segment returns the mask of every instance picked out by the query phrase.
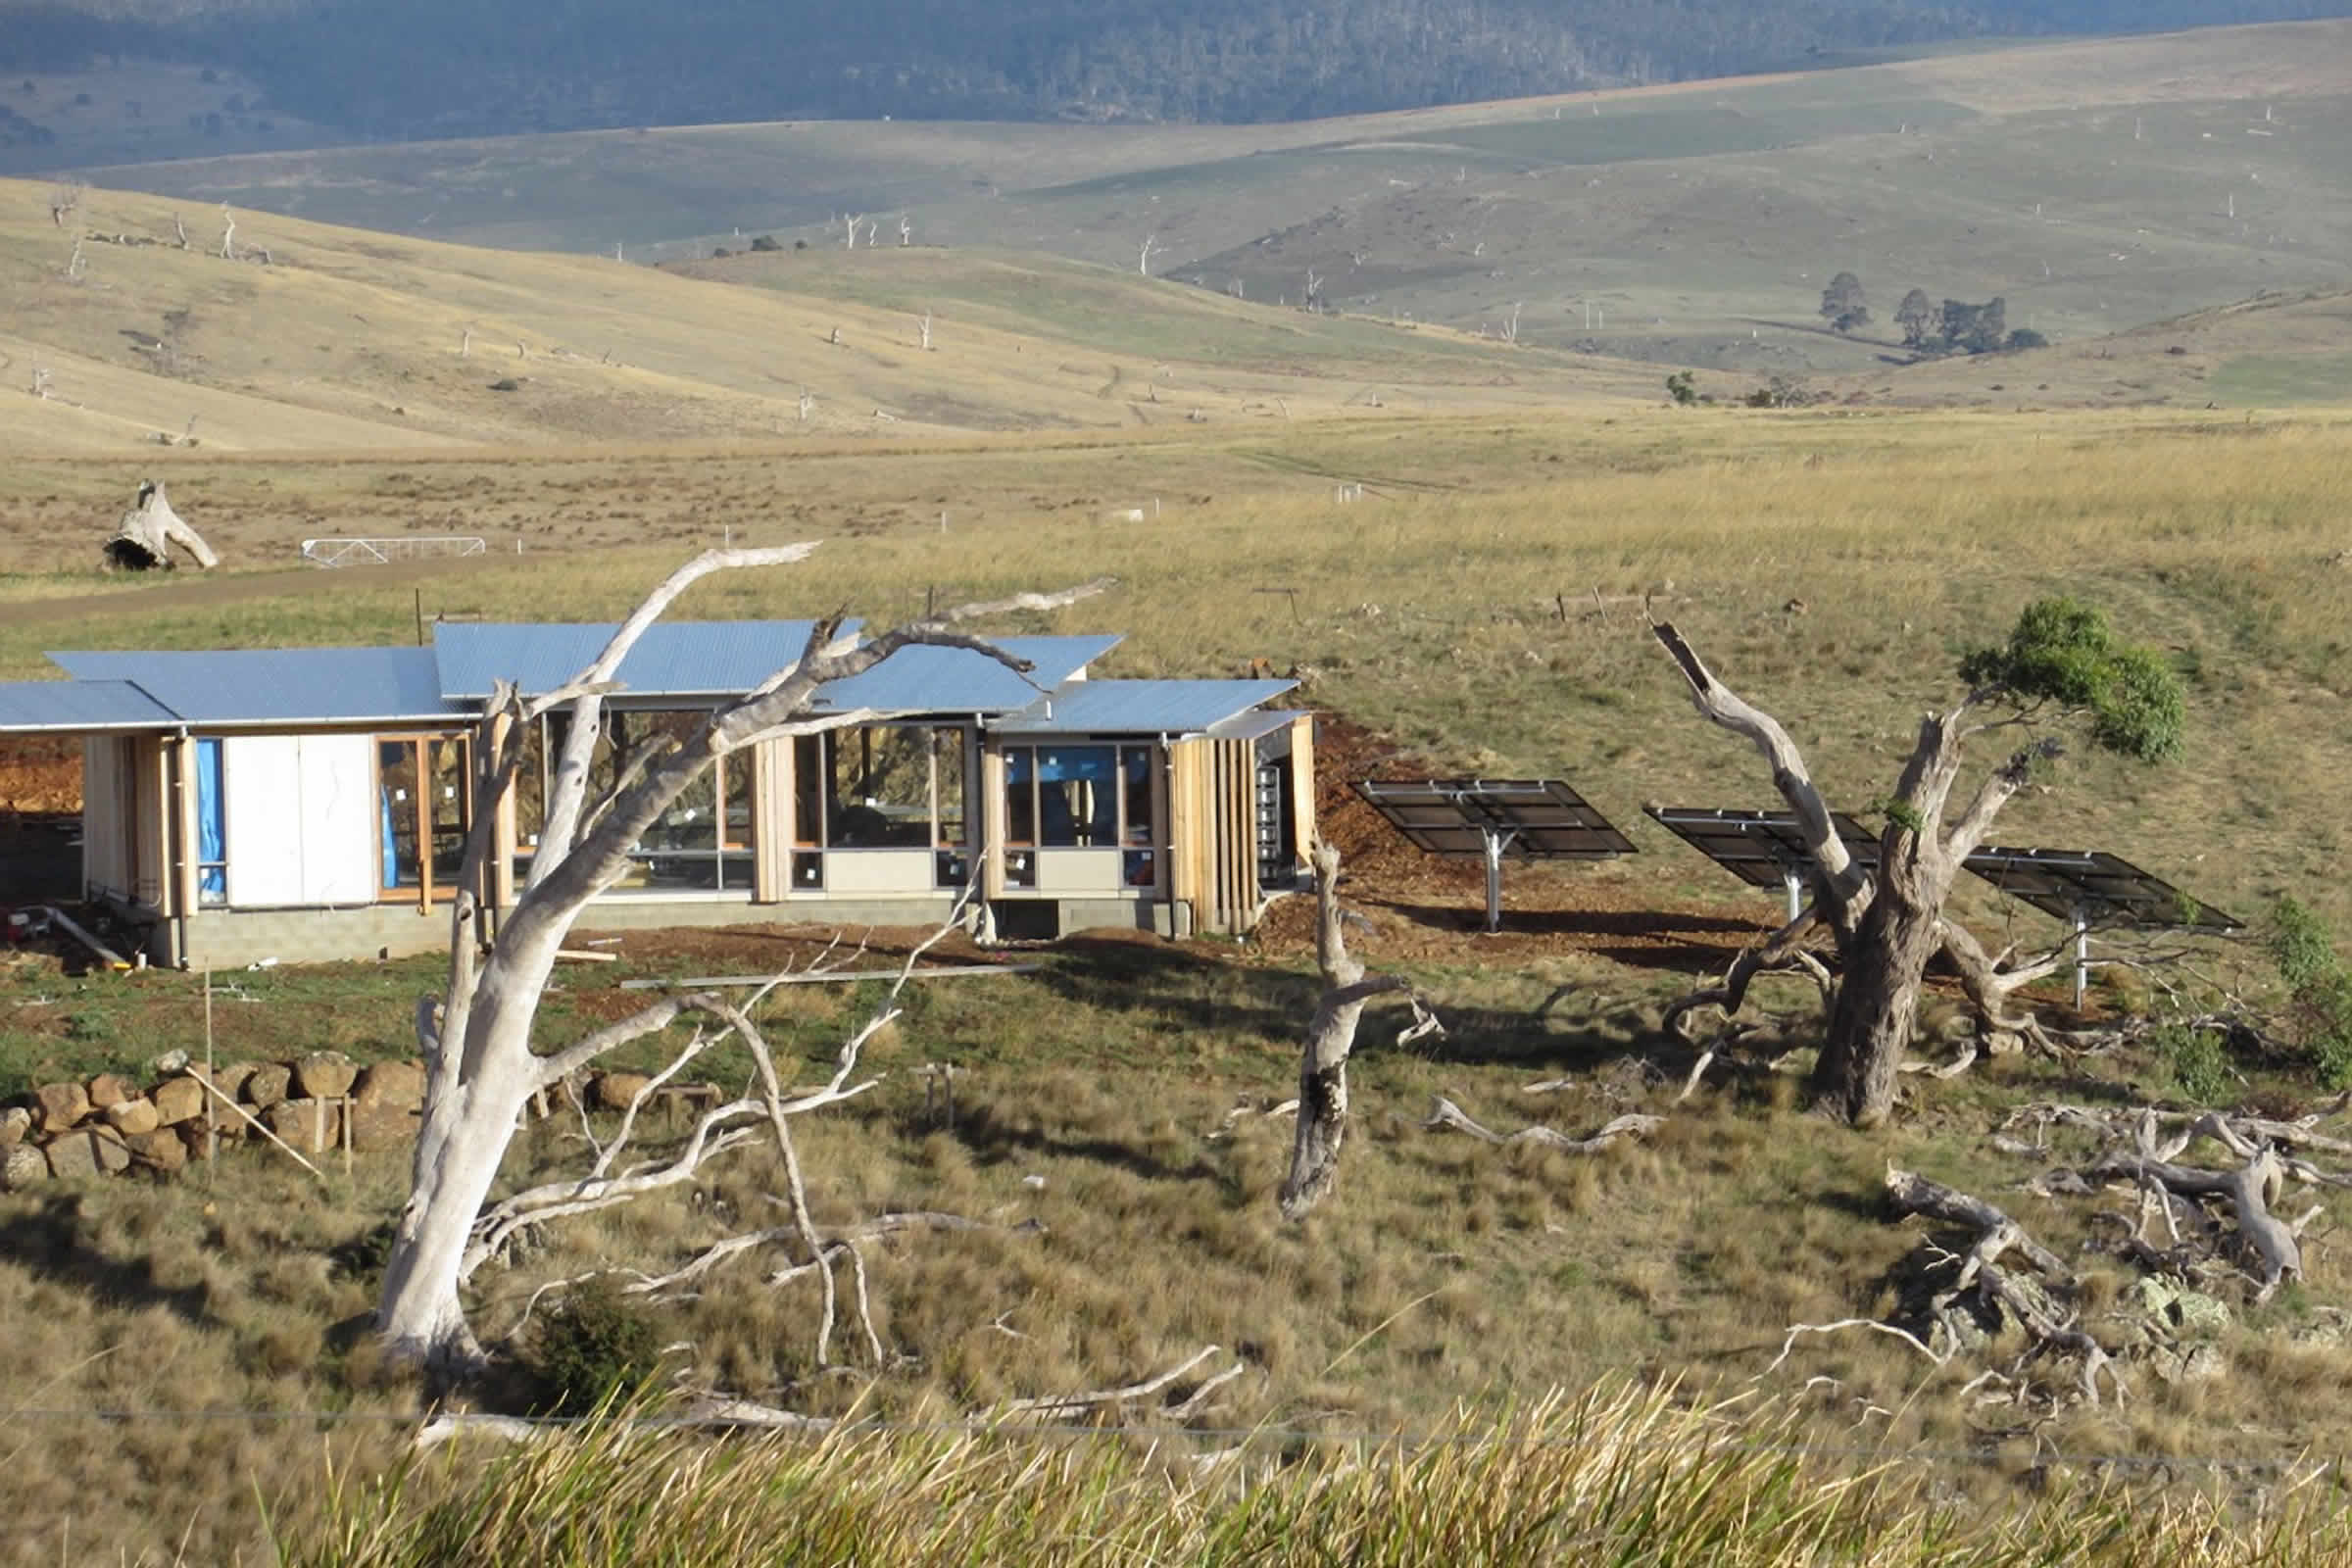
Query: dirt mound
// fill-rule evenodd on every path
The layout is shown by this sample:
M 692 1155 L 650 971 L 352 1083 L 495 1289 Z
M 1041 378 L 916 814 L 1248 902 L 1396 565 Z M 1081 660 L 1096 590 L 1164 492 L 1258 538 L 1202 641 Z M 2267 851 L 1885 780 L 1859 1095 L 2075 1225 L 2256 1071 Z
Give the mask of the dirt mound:
M 1316 760 L 1318 831 L 1341 851 L 1345 902 L 1371 922 L 1372 933 L 1356 944 L 1364 956 L 1396 961 L 1474 962 L 1587 950 L 1622 962 L 1695 971 L 1718 967 L 1768 928 L 1763 922 L 1662 899 L 1641 876 L 1588 865 L 1509 861 L 1504 872 L 1502 931 L 1485 932 L 1485 872 L 1478 860 L 1429 856 L 1405 840 L 1354 791 L 1354 781 L 1365 778 L 1415 779 L 1446 776 L 1449 771 L 1338 716 L 1326 715 L 1319 722 Z M 1311 897 L 1304 893 L 1275 902 L 1252 937 L 1262 951 L 1283 957 L 1312 952 L 1314 923 Z
M 78 812 L 82 805 L 82 769 L 79 740 L 32 736 L 0 738 L 0 812 L 44 813 Z

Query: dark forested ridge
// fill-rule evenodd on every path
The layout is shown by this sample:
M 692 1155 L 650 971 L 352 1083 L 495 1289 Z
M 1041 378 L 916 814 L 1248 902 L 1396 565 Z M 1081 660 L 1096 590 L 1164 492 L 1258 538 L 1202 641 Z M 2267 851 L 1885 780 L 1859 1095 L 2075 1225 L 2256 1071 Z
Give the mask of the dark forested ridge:
M 262 85 L 270 109 L 352 134 L 402 137 L 824 116 L 1237 122 L 1297 119 L 1818 64 L 1847 52 L 1972 36 L 2132 31 L 2347 14 L 2352 0 L 1203 0 L 1174 6 L 1134 0 L 868 0 L 853 7 L 823 0 L 0 0 L 0 71 L 65 70 L 110 55 L 159 58 L 231 69 Z

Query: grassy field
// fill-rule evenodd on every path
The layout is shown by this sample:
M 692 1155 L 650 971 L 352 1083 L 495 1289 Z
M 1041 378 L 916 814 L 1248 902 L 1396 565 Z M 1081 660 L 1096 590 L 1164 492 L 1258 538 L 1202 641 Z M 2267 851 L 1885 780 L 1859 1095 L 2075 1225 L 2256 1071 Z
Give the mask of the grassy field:
M 806 1410 L 918 1423 L 1146 1377 L 1210 1345 L 1242 1371 L 1207 1403 L 1155 1448 L 999 1449 L 957 1436 L 874 1435 L 871 1474 L 976 1477 L 961 1496 L 997 1499 L 1002 1542 L 1064 1530 L 1201 1557 L 1247 1555 L 1257 1521 L 1467 1560 L 1357 1481 L 1403 1466 L 1440 1491 L 1471 1476 L 1423 1455 L 1522 1449 L 1403 1449 L 1361 1471 L 1359 1436 L 1480 1430 L 1556 1390 L 1635 1379 L 1605 1452 L 1639 1454 L 1730 1429 L 1694 1409 L 1737 1396 L 1787 1409 L 1820 1473 L 1743 1448 L 1722 1491 L 1821 1543 L 1944 1541 L 1950 1561 L 1999 1561 L 2040 1531 L 2052 1561 L 2111 1521 L 2113 1561 L 2261 1559 L 2303 1459 L 2343 1451 L 2352 1356 L 2340 1194 L 2323 1192 L 2303 1280 L 2262 1303 L 2226 1282 L 2227 1323 L 2178 1337 L 2227 1369 L 2200 1381 L 2134 1359 L 2129 1403 L 1974 1405 L 1976 1357 L 1934 1366 L 1883 1335 L 1830 1335 L 1766 1376 L 1789 1325 L 1892 1311 L 1925 1233 L 1886 1222 L 1879 1185 L 1890 1160 L 1991 1198 L 2091 1276 L 2085 1320 L 2104 1335 L 2147 1332 L 2106 1219 L 2020 1184 L 2088 1151 L 2062 1130 L 2039 1160 L 2003 1152 L 1991 1135 L 2030 1102 L 2185 1106 L 2215 1097 L 2159 1049 L 1998 1062 L 1911 1089 L 1894 1127 L 1864 1137 L 1798 1112 L 1793 1072 L 1740 1071 L 1676 1102 L 1691 1054 L 1658 1033 L 1659 1007 L 1774 912 L 1644 818 L 1642 805 L 1769 805 L 1754 755 L 1695 718 L 1642 612 L 1670 615 L 1726 677 L 1787 719 L 1834 802 L 1868 814 L 1963 653 L 2041 594 L 2076 593 L 2167 653 L 2188 685 L 2187 756 L 2157 768 L 2069 757 L 2002 818 L 2004 842 L 2109 848 L 2251 919 L 2286 893 L 2352 923 L 2343 879 L 2352 422 L 2339 408 L 2018 411 L 2068 378 L 2128 374 L 2200 405 L 2232 376 L 2274 408 L 2342 340 L 2342 298 L 2293 295 L 2164 321 L 2103 347 L 1923 368 L 1961 409 L 1658 407 L 1649 369 L 1265 308 L 1117 270 L 994 252 L 761 253 L 690 277 L 583 258 L 501 255 L 247 216 L 238 239 L 279 252 L 267 270 L 166 246 L 87 246 L 88 274 L 69 280 L 37 186 L 1 186 L 0 255 L 22 302 L 0 340 L 0 679 L 42 675 L 44 648 L 295 646 L 406 640 L 425 615 L 610 617 L 704 545 L 827 539 L 808 565 L 698 588 L 683 615 L 909 614 L 926 603 L 1116 573 L 1120 588 L 1037 629 L 1126 631 L 1103 673 L 1192 675 L 1298 668 L 1306 702 L 1371 733 L 1355 752 L 1475 773 L 1563 775 L 1633 834 L 1641 853 L 1609 865 L 1511 872 L 1508 933 L 1469 935 L 1467 887 L 1361 897 L 1361 955 L 1413 975 L 1450 1031 L 1407 1050 L 1367 1027 L 1342 1191 L 1303 1227 L 1276 1217 L 1289 1123 L 1231 1111 L 1288 1096 L 1312 982 L 1287 908 L 1251 943 L 1072 942 L 1032 974 L 923 990 L 871 1057 L 884 1085 L 801 1135 L 823 1224 L 922 1207 L 1045 1228 L 911 1236 L 869 1251 L 883 1364 L 813 1365 L 814 1286 L 764 1289 L 756 1260 L 658 1313 L 663 1387 L 724 1387 Z M 375 1364 L 365 1332 L 374 1236 L 401 1197 L 402 1158 L 369 1154 L 320 1181 L 242 1151 L 207 1185 L 60 1188 L 0 1198 L 0 1312 L 25 1376 L 2 1453 L 0 1562 L 263 1560 L 387 1561 L 385 1519 L 492 1543 L 501 1508 L 561 1484 L 633 1500 L 595 1448 L 416 1470 L 397 1504 L 373 1492 L 415 1428 L 417 1391 Z M 0 1092 L 201 1044 L 201 980 L 170 972 L 75 977 L 32 956 L 0 966 Z M 514 1330 L 536 1287 L 592 1269 L 658 1265 L 768 1214 L 779 1174 L 756 1154 L 672 1197 L 549 1230 L 478 1294 L 486 1332 Z M 216 976 L 215 1035 L 224 1054 L 401 1055 L 429 962 Z M 566 966 L 541 1020 L 550 1040 L 614 1015 L 618 982 L 772 962 L 774 932 L 723 939 L 624 938 L 618 964 Z M 94 571 L 95 544 L 146 475 L 223 552 L 220 572 L 133 579 Z M 1581 1136 L 1630 1108 L 1668 1113 L 1658 1136 L 1592 1157 L 1490 1147 L 1420 1126 L 1439 1094 L 1503 1132 L 1539 1121 Z M 334 573 L 294 565 L 304 536 L 455 532 L 490 540 L 483 559 Z M 805 986 L 772 1004 L 767 1026 L 796 1060 L 820 1061 L 874 998 Z M 2237 1059 L 2218 1098 L 2285 1113 L 2326 1107 L 2300 1060 Z M 2243 942 L 2201 954 L 2180 1001 L 2276 997 Z M 567 1169 L 580 1128 L 559 1118 L 516 1140 L 509 1181 Z M 1576 1471 L 1569 1443 L 1520 1474 L 1535 1488 L 1655 1484 L 1659 1470 Z M 168 235 L 170 203 L 95 193 L 92 224 Z M 760 1469 L 761 1508 L 792 1494 L 808 1450 L 716 1449 Z M 1256 1508 L 1188 1457 L 1248 1434 Z M 1960 906 L 1984 929 L 2034 942 L 2054 930 L 1972 887 Z M 1767 1048 L 1810 1039 L 1809 991 L 1769 990 Z M 2102 1017 L 2163 1004 L 2155 982 L 2110 969 L 2091 999 Z M 914 1069 L 963 1066 L 952 1123 Z M 13 390 L 29 353 L 57 366 L 49 401 Z M 1071 1478 L 1052 1506 L 990 1465 Z M 1992 115 L 1955 59 L 1942 98 Z M 143 438 L 199 412 L 195 448 Z M 907 318 L 928 305 L 942 345 L 923 356 Z M 1699 1511 L 1683 1561 L 1720 1560 Z M 1634 1549 L 1599 1510 L 1588 1546 Z M 2332 1472 L 2292 1496 L 2331 1505 Z
M 72 231 L 50 222 L 46 186 L 0 180 L 0 269 L 14 307 L 0 333 L 0 453 L 207 451 L 428 452 L 455 446 L 770 440 L 780 450 L 946 430 L 1111 431 L 1189 422 L 1307 418 L 1382 405 L 1470 412 L 1655 394 L 1650 370 L 1586 356 L 1518 352 L 1439 329 L 1407 330 L 1225 299 L 1128 271 L 936 252 L 862 252 L 849 270 L 829 259 L 747 272 L 748 289 L 603 260 L 460 248 L 245 213 L 233 237 L 241 262 L 220 259 L 223 217 L 153 197 L 92 193 Z M 1117 318 L 1138 324 L 1133 341 L 1104 329 Z M 916 318 L 936 315 L 928 352 Z
M 918 244 L 1055 254 L 1131 272 L 1147 238 L 1156 245 L 1155 271 L 1259 301 L 1299 300 L 1311 268 L 1336 308 L 1489 331 L 1520 305 L 1522 342 L 1740 371 L 1872 372 L 1901 356 L 1887 323 L 1899 295 L 2008 300 L 2012 324 L 2079 340 L 2253 294 L 2346 286 L 2352 234 L 2352 71 L 2343 21 L 1996 49 L 1831 71 L 1265 126 L 1079 126 L 792 122 L 286 153 L 95 170 L 97 181 L 413 234 L 679 260 L 765 232 L 838 246 L 842 214 L 908 215 Z M 1881 325 L 1851 341 L 1821 331 L 1815 310 L 1828 277 L 1849 268 L 1863 278 Z

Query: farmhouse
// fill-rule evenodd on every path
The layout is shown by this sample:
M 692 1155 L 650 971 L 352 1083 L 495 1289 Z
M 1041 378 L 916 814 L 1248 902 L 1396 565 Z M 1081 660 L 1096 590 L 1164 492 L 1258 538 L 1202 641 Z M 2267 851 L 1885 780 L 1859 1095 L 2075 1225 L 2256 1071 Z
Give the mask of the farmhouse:
M 1248 929 L 1269 897 L 1298 880 L 1312 834 L 1312 723 L 1306 713 L 1266 710 L 1290 680 L 1090 680 L 1087 669 L 1120 639 L 1094 635 L 1002 638 L 1034 667 L 1026 678 L 969 650 L 915 646 L 818 693 L 819 710 L 881 716 L 815 735 L 768 739 L 722 760 L 636 844 L 629 871 L 588 917 L 599 928 L 808 920 L 911 924 L 939 920 L 976 875 L 1000 934 L 1040 937 L 1113 926 L 1179 935 Z M 495 809 L 496 856 L 483 903 L 503 912 L 526 883 L 567 710 L 535 721 L 517 787 L 494 808 L 477 800 L 469 754 L 495 679 L 513 681 L 527 695 L 560 689 L 591 663 L 615 629 L 608 623 L 443 624 L 421 647 L 51 654 L 70 680 L 0 684 L 0 734 L 80 736 L 83 747 L 83 876 L 86 892 L 147 929 L 150 959 L 170 965 L 363 957 L 426 951 L 447 942 L 447 911 L 476 810 Z M 692 734 L 710 712 L 796 661 L 811 628 L 805 620 L 656 623 L 621 664 L 595 751 L 596 783 L 611 784 L 644 746 Z

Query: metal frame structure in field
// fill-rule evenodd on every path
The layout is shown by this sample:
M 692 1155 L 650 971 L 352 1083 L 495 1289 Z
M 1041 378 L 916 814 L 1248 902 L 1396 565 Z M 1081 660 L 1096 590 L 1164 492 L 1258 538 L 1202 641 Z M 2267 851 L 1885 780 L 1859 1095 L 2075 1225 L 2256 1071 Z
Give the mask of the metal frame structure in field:
M 2243 922 L 2198 900 L 2161 878 L 2106 852 L 1984 846 L 1966 858 L 1963 867 L 2007 894 L 2067 923 L 2074 934 L 2076 953 L 2074 999 L 2078 1011 L 2083 1003 L 2090 965 L 2089 935 L 2093 926 L 2224 932 L 2243 930 Z
M 1649 816 L 1740 879 L 1759 888 L 1781 887 L 1786 893 L 1788 918 L 1793 921 L 1802 910 L 1807 870 L 1813 859 L 1796 813 L 1788 809 L 1763 810 L 1651 806 L 1643 808 Z M 1880 849 L 1878 836 L 1843 812 L 1833 812 L 1832 824 L 1858 866 L 1867 871 L 1876 870 Z
M 1448 779 L 1418 781 L 1358 780 L 1357 793 L 1415 846 L 1432 855 L 1482 858 L 1487 872 L 1487 931 L 1499 931 L 1501 921 L 1501 863 L 1507 855 L 1524 859 L 1606 859 L 1638 852 L 1630 840 L 1566 783 L 1553 779 L 1510 780 Z

